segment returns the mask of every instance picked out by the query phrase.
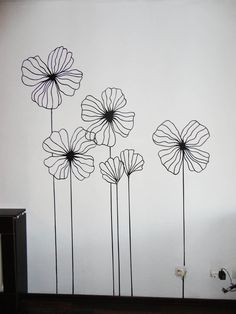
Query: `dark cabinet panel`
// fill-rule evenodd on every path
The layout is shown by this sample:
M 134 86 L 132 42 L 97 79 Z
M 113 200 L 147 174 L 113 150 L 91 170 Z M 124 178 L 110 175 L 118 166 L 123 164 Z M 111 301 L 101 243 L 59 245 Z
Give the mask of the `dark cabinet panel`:
M 21 294 L 27 293 L 27 254 L 26 231 L 26 214 L 24 209 L 0 209 L 0 229 L 2 248 L 2 263 L 3 281 L 4 291 L 0 295 L 0 312 L 4 311 L 4 313 L 17 313 L 18 302 Z

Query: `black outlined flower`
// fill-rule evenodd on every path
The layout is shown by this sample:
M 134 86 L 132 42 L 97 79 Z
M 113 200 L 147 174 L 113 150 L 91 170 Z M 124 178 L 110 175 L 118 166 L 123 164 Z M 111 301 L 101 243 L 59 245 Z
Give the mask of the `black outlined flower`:
M 22 81 L 25 85 L 35 87 L 31 95 L 32 100 L 38 104 L 41 107 L 48 109 L 56 109 L 62 102 L 62 94 L 69 96 L 73 96 L 75 92 L 80 86 L 80 82 L 83 76 L 82 72 L 76 69 L 71 69 L 74 62 L 72 55 L 72 53 L 62 46 L 51 51 L 47 59 L 47 63 L 43 62 L 39 56 L 31 57 L 23 61 L 21 69 L 22 71 Z
M 92 141 L 88 140 L 86 137 L 86 132 L 83 128 L 79 127 L 74 132 L 70 141 L 67 131 L 64 128 L 59 131 L 54 131 L 43 143 L 43 147 L 45 151 L 53 155 L 44 160 L 44 164 L 48 167 L 49 173 L 59 180 L 62 179 L 66 179 L 71 171 L 77 179 L 81 181 L 89 176 L 94 170 L 94 160 L 92 156 L 86 154 L 90 149 L 95 147 L 97 145 Z
M 132 175 L 130 174 L 136 171 L 140 171 L 143 169 L 144 161 L 142 156 L 134 151 L 133 149 L 126 149 L 120 153 L 120 158 L 123 163 L 124 167 L 124 170 L 127 176 Z
M 115 145 L 116 141 L 116 133 L 123 137 L 127 137 L 132 129 L 134 125 L 134 118 L 135 114 L 132 112 L 123 112 L 121 109 L 125 106 L 127 102 L 123 93 L 121 89 L 115 88 L 108 88 L 101 93 L 102 102 L 89 94 L 82 102 L 82 112 L 81 116 L 84 121 L 92 123 L 87 130 L 91 132 L 90 134 L 96 134 L 94 139 L 98 145 L 105 145 L 111 147 Z
M 160 124 L 157 128 L 153 135 L 153 139 L 154 143 L 165 148 L 159 151 L 159 155 L 161 162 L 167 170 L 175 175 L 179 173 L 182 166 L 185 161 L 190 171 L 199 172 L 205 169 L 209 161 L 210 154 L 206 152 L 199 149 L 206 141 L 210 136 L 208 129 L 197 121 L 195 120 L 190 121 L 184 128 L 181 133 L 178 130 L 174 124 L 171 121 L 167 120 Z
M 101 174 L 102 174 L 103 179 L 112 184 L 117 184 L 120 180 L 124 172 L 124 167 L 122 161 L 118 158 L 120 157 L 116 157 L 114 158 L 110 158 L 105 162 L 101 162 L 99 165 Z

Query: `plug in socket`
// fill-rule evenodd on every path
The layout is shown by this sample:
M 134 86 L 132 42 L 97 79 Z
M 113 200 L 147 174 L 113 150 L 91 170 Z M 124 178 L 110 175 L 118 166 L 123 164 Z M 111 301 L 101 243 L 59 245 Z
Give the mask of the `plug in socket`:
M 176 267 L 175 270 L 175 274 L 177 277 L 184 278 L 186 275 L 187 271 L 185 267 L 183 266 L 181 267 Z

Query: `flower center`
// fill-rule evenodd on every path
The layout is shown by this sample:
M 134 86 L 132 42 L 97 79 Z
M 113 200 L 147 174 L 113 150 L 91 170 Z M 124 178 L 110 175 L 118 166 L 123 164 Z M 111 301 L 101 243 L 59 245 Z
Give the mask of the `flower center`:
M 112 122 L 114 118 L 114 113 L 116 113 L 112 110 L 108 111 L 105 112 L 103 118 L 104 116 L 104 120 L 105 118 L 107 122 L 111 123 Z
M 72 150 L 71 150 L 67 152 L 66 157 L 66 158 L 69 162 L 70 163 L 74 160 L 75 154 Z
M 186 144 L 185 143 L 182 139 L 180 143 L 179 141 L 179 146 L 180 150 L 184 151 L 184 150 L 188 149 L 186 148 Z
M 55 73 L 52 73 L 48 75 L 48 79 L 51 81 L 55 81 L 57 76 Z

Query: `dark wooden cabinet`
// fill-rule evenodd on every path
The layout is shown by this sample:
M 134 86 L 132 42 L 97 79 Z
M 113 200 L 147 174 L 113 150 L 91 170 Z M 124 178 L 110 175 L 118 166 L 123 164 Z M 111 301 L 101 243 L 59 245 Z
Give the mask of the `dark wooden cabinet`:
M 0 229 L 2 249 L 2 262 L 3 284 L 3 292 L 0 293 L 0 313 L 17 313 L 20 295 L 27 293 L 27 254 L 26 231 L 26 213 L 24 209 L 0 209 Z

